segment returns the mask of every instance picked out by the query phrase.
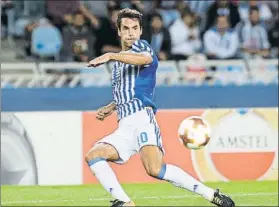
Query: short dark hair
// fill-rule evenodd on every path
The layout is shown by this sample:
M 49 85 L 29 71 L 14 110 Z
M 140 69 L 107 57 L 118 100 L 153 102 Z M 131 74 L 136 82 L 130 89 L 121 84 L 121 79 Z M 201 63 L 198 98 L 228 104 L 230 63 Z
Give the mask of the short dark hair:
M 117 16 L 117 27 L 119 30 L 121 26 L 121 22 L 123 18 L 131 18 L 131 19 L 133 18 L 138 19 L 140 27 L 142 28 L 143 26 L 143 15 L 139 12 L 136 10 L 131 9 L 127 8 L 120 10 Z
M 181 14 L 182 19 L 183 18 L 187 16 L 195 17 L 195 14 L 191 11 L 190 11 L 187 9 L 185 9 Z
M 252 6 L 251 8 L 250 6 L 249 13 L 250 14 L 255 11 L 259 12 L 259 10 L 258 6 Z
M 162 22 L 163 20 L 162 16 L 159 12 L 155 12 L 151 14 L 150 20 L 152 20 L 154 18 L 159 18 Z

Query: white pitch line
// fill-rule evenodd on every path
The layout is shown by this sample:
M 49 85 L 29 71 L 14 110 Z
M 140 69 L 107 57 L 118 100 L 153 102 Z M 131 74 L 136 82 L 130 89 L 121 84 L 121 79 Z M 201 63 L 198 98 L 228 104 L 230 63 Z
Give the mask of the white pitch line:
M 31 200 L 13 201 L 2 201 L 1 203 L 2 205 L 11 204 L 32 203 L 46 203 L 58 201 L 61 202 L 72 202 L 77 200 L 69 199 L 54 199 L 52 200 Z M 188 198 L 197 198 L 202 196 L 196 195 L 183 195 L 181 196 L 151 196 L 139 197 L 135 197 L 131 198 L 134 200 L 139 199 L 147 200 L 154 199 L 169 199 Z M 237 194 L 230 194 L 230 196 L 235 197 L 240 197 L 251 196 L 249 197 L 256 196 L 269 196 L 278 195 L 278 192 L 271 192 L 269 193 L 255 193 Z M 90 198 L 87 200 L 92 201 L 101 201 L 112 200 L 112 198 Z

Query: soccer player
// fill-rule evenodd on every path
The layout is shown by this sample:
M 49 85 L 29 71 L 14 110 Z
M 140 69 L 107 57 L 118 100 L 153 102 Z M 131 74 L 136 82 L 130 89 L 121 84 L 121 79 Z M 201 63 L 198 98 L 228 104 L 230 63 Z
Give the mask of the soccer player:
M 143 19 L 142 14 L 137 11 L 129 9 L 123 9 L 118 13 L 117 22 L 118 34 L 121 38 L 122 50 L 120 53 L 107 53 L 89 62 L 88 66 L 95 67 L 109 61 L 115 61 L 112 74 L 113 101 L 97 111 L 96 119 L 103 120 L 110 115 L 116 110 L 118 117 L 118 129 L 111 134 L 98 141 L 87 154 L 85 158 L 91 170 L 102 185 L 115 199 L 112 203 L 112 207 L 119 206 L 133 206 L 135 205 L 128 195 L 124 192 L 108 162 L 112 162 L 122 164 L 128 161 L 132 155 L 139 153 L 143 164 L 148 175 L 158 179 L 167 181 L 178 187 L 194 192 L 202 196 L 209 201 L 218 206 L 233 207 L 234 203 L 231 198 L 220 193 L 218 189 L 214 190 L 195 179 L 180 168 L 174 165 L 163 163 L 163 159 L 164 152 L 160 130 L 155 118 L 156 106 L 153 100 L 156 81 L 156 72 L 158 65 L 158 60 L 155 53 L 147 42 L 139 39 L 142 33 L 142 25 Z

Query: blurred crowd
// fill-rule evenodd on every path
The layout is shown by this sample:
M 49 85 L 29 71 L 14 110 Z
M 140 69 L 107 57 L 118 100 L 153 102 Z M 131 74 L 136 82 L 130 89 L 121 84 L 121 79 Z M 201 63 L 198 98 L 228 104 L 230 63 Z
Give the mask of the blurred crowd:
M 130 0 L 86 1 L 73 0 L 69 1 L 54 0 L 34 1 L 23 1 L 1 0 L 1 38 L 10 37 L 24 39 L 24 58 L 49 58 L 55 61 L 69 61 L 84 62 L 107 52 L 119 52 L 121 49 L 116 26 L 116 19 L 118 11 L 127 7 L 135 9 L 144 14 L 144 25 L 142 38 L 150 43 L 160 60 L 184 60 L 195 54 L 203 54 L 209 59 L 267 58 L 278 58 L 278 1 L 232 0 L 218 0 L 194 1 L 190 0 L 178 1 L 148 0 L 150 1 Z

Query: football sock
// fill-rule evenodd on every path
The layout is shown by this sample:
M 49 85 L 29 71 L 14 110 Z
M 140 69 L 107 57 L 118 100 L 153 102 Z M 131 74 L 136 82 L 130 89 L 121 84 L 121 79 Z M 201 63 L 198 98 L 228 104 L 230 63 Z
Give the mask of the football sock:
M 105 159 L 101 158 L 95 158 L 97 159 L 90 160 L 88 163 L 89 167 L 100 183 L 105 189 L 108 192 L 116 199 L 118 199 L 125 202 L 130 202 L 131 200 L 125 192 L 118 181 L 118 180 L 115 174 Z
M 188 174 L 180 168 L 171 164 L 164 164 L 161 169 L 159 174 L 158 179 L 165 180 L 180 188 L 186 189 L 193 192 L 203 196 L 206 199 L 210 201 L 213 199 L 214 194 L 214 190 L 208 187 L 194 178 L 190 175 Z

